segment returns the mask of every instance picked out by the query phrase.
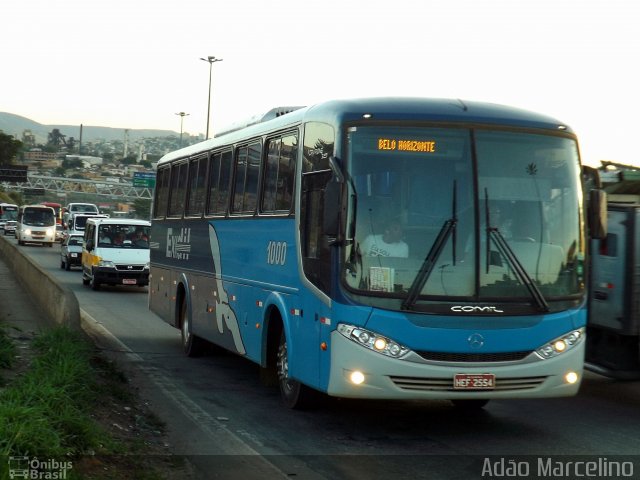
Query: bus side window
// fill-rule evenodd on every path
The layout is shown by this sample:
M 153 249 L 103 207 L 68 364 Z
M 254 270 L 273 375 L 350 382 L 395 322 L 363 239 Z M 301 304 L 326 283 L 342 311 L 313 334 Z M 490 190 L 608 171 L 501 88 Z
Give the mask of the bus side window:
M 226 151 L 224 152 L 217 152 L 211 155 L 211 165 L 209 171 L 209 192 L 208 203 L 206 211 L 207 215 L 225 215 L 229 199 L 229 187 L 230 173 L 232 165 L 232 151 Z
M 201 156 L 190 161 L 188 180 L 188 194 L 186 210 L 186 216 L 201 216 L 204 210 L 205 196 L 205 189 L 207 162 L 207 156 Z
M 267 155 L 265 166 L 261 211 L 263 212 L 290 211 L 292 205 L 295 174 L 295 164 L 297 156 L 297 135 L 288 135 L 284 137 L 269 139 L 266 147 Z
M 168 203 L 169 190 L 170 168 L 163 168 L 158 170 L 155 194 L 154 211 L 154 218 L 162 218 L 166 216 Z
M 260 165 L 262 148 L 260 143 L 256 142 L 246 146 L 240 147 L 236 151 L 234 192 L 233 195 L 233 213 L 241 213 L 250 214 L 255 212 L 257 203 L 257 194 Z
M 169 201 L 169 207 L 168 216 L 173 217 L 181 217 L 184 212 L 187 182 L 188 162 L 184 162 L 171 169 L 171 195 Z

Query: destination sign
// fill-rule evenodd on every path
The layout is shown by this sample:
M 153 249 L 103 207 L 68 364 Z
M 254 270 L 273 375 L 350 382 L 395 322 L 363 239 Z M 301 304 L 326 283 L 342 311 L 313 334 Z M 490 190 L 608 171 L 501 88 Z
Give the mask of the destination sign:
M 436 144 L 435 140 L 417 140 L 405 139 L 379 138 L 378 141 L 378 150 L 397 151 L 419 152 L 426 153 L 436 153 Z

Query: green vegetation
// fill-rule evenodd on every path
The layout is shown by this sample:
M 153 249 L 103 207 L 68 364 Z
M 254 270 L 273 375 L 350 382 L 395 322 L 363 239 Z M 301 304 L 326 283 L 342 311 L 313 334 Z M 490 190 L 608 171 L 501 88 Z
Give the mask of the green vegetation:
M 42 335 L 35 340 L 34 346 L 37 352 L 29 370 L 0 393 L 0 455 L 32 455 L 56 457 L 65 455 L 82 453 L 84 449 L 99 447 L 101 433 L 89 416 L 89 405 L 95 394 L 95 375 L 90 366 L 91 351 L 86 342 L 76 334 L 63 329 L 57 329 Z
M 0 166 L 5 166 L 13 164 L 14 159 L 23 146 L 23 143 L 12 136 L 4 134 L 0 130 Z
M 21 353 L 17 358 L 11 338 L 4 329 L 0 328 L 0 374 L 11 372 L 7 368 L 13 366 L 19 373 L 0 385 L 0 479 L 9 478 L 9 457 L 24 457 L 42 459 L 55 459 L 59 462 L 71 462 L 72 467 L 65 478 L 126 478 L 171 478 L 182 466 L 178 458 L 169 456 L 163 444 L 154 442 L 152 437 L 161 435 L 162 426 L 154 416 L 135 407 L 136 397 L 131 391 L 124 375 L 109 361 L 98 355 L 93 345 L 80 334 L 60 326 L 40 334 L 30 343 L 30 355 Z M 23 364 L 19 368 L 15 364 L 18 357 Z
M 0 368 L 8 368 L 12 366 L 15 355 L 15 347 L 9 338 L 4 328 L 0 328 Z M 0 387 L 2 384 L 0 376 Z

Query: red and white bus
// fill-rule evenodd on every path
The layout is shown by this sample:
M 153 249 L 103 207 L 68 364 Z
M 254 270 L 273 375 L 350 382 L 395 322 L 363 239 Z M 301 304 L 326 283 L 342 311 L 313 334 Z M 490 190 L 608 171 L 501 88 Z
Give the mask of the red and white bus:
M 41 202 L 41 205 L 48 206 L 54 209 L 55 213 L 56 223 L 56 225 L 62 225 L 62 206 L 60 203 L 50 202 Z

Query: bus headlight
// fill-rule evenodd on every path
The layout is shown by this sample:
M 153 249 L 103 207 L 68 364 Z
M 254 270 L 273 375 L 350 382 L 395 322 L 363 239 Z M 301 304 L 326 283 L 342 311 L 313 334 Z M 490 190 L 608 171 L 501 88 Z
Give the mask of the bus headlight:
M 410 350 L 403 346 L 393 340 L 376 333 L 356 326 L 344 324 L 338 324 L 337 331 L 345 337 L 362 346 L 378 353 L 394 358 L 401 358 L 407 354 Z
M 536 350 L 535 353 L 542 359 L 552 358 L 565 352 L 570 350 L 577 345 L 584 339 L 585 328 L 580 328 L 551 341 Z
M 51 229 L 47 229 L 45 233 L 46 233 L 46 236 L 52 236 L 53 234 L 53 230 Z

